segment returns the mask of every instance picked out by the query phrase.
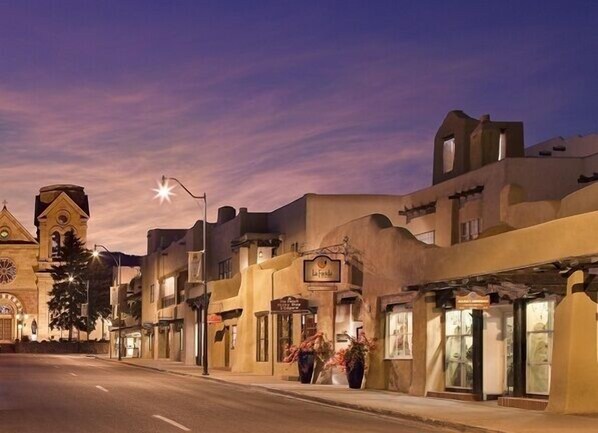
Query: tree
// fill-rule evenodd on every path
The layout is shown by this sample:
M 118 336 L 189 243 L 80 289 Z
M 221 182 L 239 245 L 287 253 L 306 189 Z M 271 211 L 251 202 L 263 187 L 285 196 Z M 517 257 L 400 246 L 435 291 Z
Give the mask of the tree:
M 65 233 L 63 245 L 59 248 L 58 259 L 59 264 L 51 266 L 51 275 L 54 282 L 50 295 L 51 299 L 48 303 L 51 329 L 57 329 L 68 330 L 68 338 L 71 342 L 73 328 L 86 329 L 86 318 L 81 317 L 81 305 L 87 301 L 87 291 L 86 278 L 91 254 L 84 246 L 83 242 L 71 231 Z

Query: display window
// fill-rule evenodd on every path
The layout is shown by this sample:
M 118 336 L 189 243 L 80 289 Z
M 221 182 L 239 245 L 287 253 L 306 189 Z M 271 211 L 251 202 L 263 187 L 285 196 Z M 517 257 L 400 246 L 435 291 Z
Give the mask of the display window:
M 446 388 L 450 388 L 473 389 L 473 364 L 472 360 L 473 348 L 472 323 L 473 323 L 472 310 L 453 310 L 445 312 L 445 384 Z
M 396 307 L 391 311 L 386 313 L 385 357 L 388 359 L 412 359 L 412 337 L 413 331 L 412 320 L 413 312 L 400 307 Z
M 552 355 L 554 324 L 554 316 L 555 300 L 542 300 L 528 303 L 526 307 L 526 330 L 527 352 L 526 379 L 526 393 L 531 394 L 548 395 L 550 387 L 551 361 Z

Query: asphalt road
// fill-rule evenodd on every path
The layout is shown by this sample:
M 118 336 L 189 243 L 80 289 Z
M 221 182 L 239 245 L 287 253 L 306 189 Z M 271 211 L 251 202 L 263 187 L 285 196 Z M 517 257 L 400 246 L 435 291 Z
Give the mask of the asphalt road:
M 149 433 L 153 432 L 176 433 L 187 431 L 202 433 L 310 433 L 314 432 L 341 433 L 428 433 L 445 431 L 433 427 L 310 403 L 261 391 L 194 378 L 180 377 L 81 356 L 61 356 L 5 354 L 0 356 L 0 432 L 5 433 L 76 433 Z

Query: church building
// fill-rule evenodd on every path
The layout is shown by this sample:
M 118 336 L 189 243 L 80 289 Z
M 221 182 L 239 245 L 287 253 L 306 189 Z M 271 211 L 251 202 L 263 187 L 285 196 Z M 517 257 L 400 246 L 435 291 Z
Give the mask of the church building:
M 5 204 L 0 213 L 0 344 L 26 339 L 40 341 L 60 338 L 60 330 L 50 330 L 48 307 L 49 294 L 53 284 L 50 270 L 56 259 L 65 234 L 72 230 L 82 241 L 86 243 L 89 214 L 88 198 L 83 187 L 74 185 L 52 185 L 41 188 L 35 202 L 34 221 L 37 232 L 33 235 L 12 215 Z

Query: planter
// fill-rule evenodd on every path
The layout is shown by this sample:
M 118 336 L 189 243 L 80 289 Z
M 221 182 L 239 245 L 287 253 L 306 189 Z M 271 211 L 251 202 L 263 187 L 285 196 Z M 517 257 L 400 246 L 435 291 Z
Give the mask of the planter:
M 297 361 L 300 380 L 301 384 L 307 384 L 311 383 L 312 378 L 314 369 L 315 356 L 313 352 L 300 352 Z
M 348 382 L 351 389 L 361 389 L 361 387 L 364 375 L 364 371 L 365 367 L 363 362 L 355 362 L 351 369 L 347 369 L 346 373 Z

